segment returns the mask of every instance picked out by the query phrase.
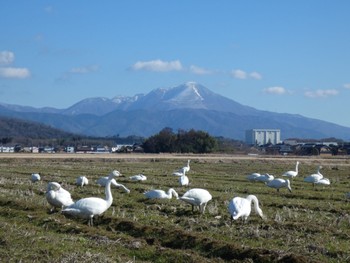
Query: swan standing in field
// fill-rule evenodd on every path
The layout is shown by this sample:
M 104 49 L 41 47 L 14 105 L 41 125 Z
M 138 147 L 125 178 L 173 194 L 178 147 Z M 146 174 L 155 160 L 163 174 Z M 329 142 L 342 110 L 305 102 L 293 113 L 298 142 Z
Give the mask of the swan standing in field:
M 41 180 L 41 177 L 39 173 L 32 173 L 31 175 L 31 179 L 32 183 L 33 183 L 37 182 Z
M 87 177 L 83 176 L 79 176 L 76 180 L 76 185 L 83 187 L 84 185 L 88 185 L 89 182 L 88 181 Z
M 179 177 L 179 182 L 180 186 L 188 186 L 189 184 L 189 179 L 187 175 L 186 177 L 185 171 L 182 176 Z
M 118 188 L 122 188 L 126 193 L 130 193 L 130 190 L 127 188 L 122 184 L 117 183 L 117 181 L 113 178 L 111 181 L 111 185 L 112 185 Z M 102 177 L 97 180 L 96 183 L 100 185 L 101 186 L 105 187 L 108 181 L 108 176 L 104 177 Z
M 190 160 L 188 160 L 187 163 L 187 165 L 181 168 L 174 172 L 173 173 L 174 176 L 181 176 L 190 171 Z
M 45 194 L 48 202 L 52 207 L 53 208 L 49 210 L 52 212 L 57 208 L 61 208 L 62 209 L 74 203 L 71 197 L 71 195 L 67 190 L 63 189 L 59 183 L 55 182 L 49 182 L 47 186 L 47 190 Z
M 282 188 L 286 188 L 290 191 L 288 192 L 292 192 L 289 179 L 285 180 L 285 179 L 276 178 L 278 179 L 274 179 L 268 182 L 266 185 L 269 187 L 277 189 L 277 192 L 279 192 L 279 189 Z
M 105 195 L 106 195 L 105 199 L 96 197 L 90 197 L 81 199 L 77 201 L 71 205 L 63 209 L 62 213 L 81 218 L 88 219 L 88 224 L 93 227 L 93 217 L 97 215 L 101 215 L 103 213 L 112 205 L 113 199 L 111 192 L 111 183 L 112 179 L 117 176 L 112 172 L 108 177 L 108 181 L 105 187 Z
M 162 190 L 151 190 L 145 193 L 144 194 L 145 197 L 149 199 L 171 199 L 173 195 L 178 199 L 178 195 L 176 191 L 172 188 L 171 188 L 166 192 Z
M 146 176 L 142 174 L 137 174 L 139 175 L 136 175 L 129 177 L 130 180 L 135 181 L 143 181 L 147 180 L 147 177 Z
M 317 172 L 308 176 L 304 178 L 304 182 L 311 183 L 312 183 L 314 187 L 316 183 L 323 178 L 323 176 L 320 172 L 320 170 L 322 167 L 323 166 L 319 166 Z
M 188 203 L 192 205 L 192 211 L 194 210 L 194 206 L 198 206 L 201 213 L 203 214 L 205 211 L 205 209 L 207 204 L 212 198 L 211 194 L 207 191 L 208 190 L 198 188 L 194 188 L 189 190 L 179 199 L 181 200 Z
M 297 176 L 298 175 L 298 171 L 299 161 L 297 161 L 296 164 L 295 171 L 289 171 L 285 172 L 282 176 L 287 176 L 285 177 L 293 178 Z
M 265 218 L 264 217 L 262 210 L 260 209 L 258 200 L 256 196 L 254 195 L 248 195 L 246 198 L 238 197 L 233 198 L 229 203 L 228 208 L 229 212 L 231 215 L 231 225 L 233 220 L 236 220 L 241 217 L 246 221 L 249 216 L 251 212 L 251 204 L 253 201 L 255 211 L 261 218 Z

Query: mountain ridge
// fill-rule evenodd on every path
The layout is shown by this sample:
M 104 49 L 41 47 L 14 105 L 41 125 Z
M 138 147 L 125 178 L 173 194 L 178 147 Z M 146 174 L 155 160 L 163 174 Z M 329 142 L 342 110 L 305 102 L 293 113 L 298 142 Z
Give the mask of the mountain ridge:
M 215 93 L 203 86 L 194 82 L 188 82 L 175 87 L 155 89 L 146 94 L 138 94 L 131 97 L 117 96 L 111 99 L 100 97 L 84 99 L 65 109 L 43 108 L 39 109 L 31 107 L 0 103 L 0 115 L 10 116 L 40 122 L 70 132 L 79 133 L 92 136 L 112 136 L 116 135 L 125 136 L 133 135 L 147 137 L 156 133 L 165 127 L 169 127 L 175 130 L 181 129 L 185 130 L 192 129 L 208 131 L 211 135 L 244 140 L 245 130 L 257 128 L 280 129 L 282 138 L 325 138 L 334 137 L 347 140 L 350 138 L 350 128 L 324 121 L 305 117 L 301 115 L 263 111 L 242 104 Z

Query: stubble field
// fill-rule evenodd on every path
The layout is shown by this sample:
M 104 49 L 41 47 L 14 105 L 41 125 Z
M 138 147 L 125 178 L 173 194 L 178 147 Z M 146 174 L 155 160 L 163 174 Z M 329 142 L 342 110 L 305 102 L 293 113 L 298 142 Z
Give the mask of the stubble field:
M 7 262 L 350 262 L 350 202 L 346 200 L 345 194 L 350 191 L 350 157 L 306 158 L 278 157 L 274 158 L 227 155 L 79 155 L 54 154 L 50 155 L 32 154 L 0 154 L 0 262 Z M 104 197 L 104 189 L 95 183 L 98 178 L 109 174 L 113 170 L 119 170 L 124 176 L 116 179 L 131 190 L 129 194 L 112 187 L 113 203 L 104 215 L 96 219 L 93 227 L 88 226 L 86 220 L 67 218 L 59 212 L 51 213 L 45 197 L 47 183 L 53 181 L 60 182 L 63 187 L 70 192 L 74 200 L 91 196 Z M 208 204 L 204 215 L 191 211 L 191 206 L 179 200 L 145 200 L 143 192 L 153 189 L 167 190 L 173 187 L 181 197 L 189 188 L 206 188 L 214 197 Z M 257 195 L 266 220 L 261 219 L 253 211 L 247 222 L 235 221 L 231 224 L 227 207 L 229 200 L 236 196 L 244 197 L 250 194 Z M 279 192 L 261 183 L 247 181 L 246 176 L 252 172 L 269 173 L 280 178 L 283 172 L 294 169 L 296 160 L 300 161 L 299 174 L 291 183 L 292 193 L 284 189 Z M 316 186 L 303 182 L 303 178 L 315 172 L 318 165 L 323 165 L 322 174 L 331 180 L 331 186 Z M 180 187 L 173 171 L 185 165 L 188 159 L 192 160 L 189 175 L 191 186 Z M 88 177 L 89 185 L 82 187 L 75 186 L 75 180 L 80 174 Z M 145 182 L 131 182 L 129 176 L 141 173 L 148 177 Z M 31 183 L 30 174 L 38 171 L 43 179 L 38 183 Z

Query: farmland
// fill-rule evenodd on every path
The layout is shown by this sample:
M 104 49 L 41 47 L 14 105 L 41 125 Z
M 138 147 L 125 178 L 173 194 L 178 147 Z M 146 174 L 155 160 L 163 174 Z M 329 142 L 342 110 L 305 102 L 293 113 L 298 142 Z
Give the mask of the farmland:
M 278 157 L 270 158 L 255 156 L 213 155 L 123 155 L 9 154 L 0 156 L 0 261 L 5 262 L 345 262 L 350 260 L 350 202 L 346 200 L 345 193 L 350 192 L 350 159 L 346 157 Z M 112 170 L 119 170 L 124 176 L 116 179 L 131 190 L 129 194 L 112 187 L 113 203 L 104 215 L 95 219 L 93 227 L 88 226 L 86 220 L 69 218 L 59 212 L 51 213 L 45 197 L 47 182 L 57 181 L 70 192 L 74 200 L 89 196 L 104 197 L 104 189 L 95 183 L 99 177 L 108 175 Z M 173 187 L 181 197 L 189 188 L 206 188 L 213 197 L 202 216 L 197 210 L 192 211 L 191 206 L 179 200 L 145 200 L 143 192 L 153 189 L 167 190 Z M 236 196 L 244 197 L 250 194 L 256 195 L 266 219 L 261 219 L 253 211 L 246 223 L 239 219 L 231 224 L 227 207 L 229 200 Z M 291 181 L 291 193 L 284 188 L 279 192 L 261 183 L 247 181 L 246 176 L 252 172 L 269 173 L 279 178 L 286 170 L 294 170 L 296 161 L 300 162 L 298 176 Z M 185 165 L 191 158 L 191 169 L 188 174 L 191 184 L 188 188 L 178 186 L 177 177 L 171 175 L 173 171 Z M 323 165 L 322 174 L 331 180 L 331 185 L 327 186 L 304 183 L 303 178 L 315 172 L 319 165 Z M 77 187 L 74 182 L 79 175 L 86 175 L 90 181 L 87 186 Z M 147 176 L 147 180 L 142 182 L 131 182 L 129 176 L 141 173 Z M 42 181 L 32 184 L 29 177 L 32 172 L 40 172 Z

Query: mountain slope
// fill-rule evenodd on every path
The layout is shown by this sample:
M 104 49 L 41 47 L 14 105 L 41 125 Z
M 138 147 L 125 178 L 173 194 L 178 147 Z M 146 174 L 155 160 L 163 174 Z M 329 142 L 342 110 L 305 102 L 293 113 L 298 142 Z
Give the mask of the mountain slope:
M 350 128 L 319 120 L 304 117 L 300 115 L 275 113 L 266 111 L 261 111 L 251 107 L 242 105 L 232 100 L 217 94 L 204 87 L 193 82 L 189 82 L 180 86 L 166 89 L 156 89 L 145 95 L 141 94 L 130 97 L 116 97 L 112 99 L 100 98 L 85 99 L 64 110 L 45 109 L 29 111 L 27 107 L 21 106 L 13 106 L 9 107 L 4 104 L 0 104 L 0 115 L 14 117 L 43 123 L 70 132 L 94 136 L 111 136 L 115 135 L 126 136 L 133 135 L 147 137 L 156 133 L 165 127 L 169 127 L 176 131 L 180 129 L 186 130 L 190 129 L 203 130 L 208 132 L 212 135 L 244 140 L 245 130 L 255 128 L 280 129 L 282 139 L 294 137 L 301 138 L 311 138 L 318 139 L 332 137 L 346 140 L 350 140 Z
M 39 123 L 28 121 L 11 118 L 5 117 L 0 117 L 0 138 L 8 138 L 17 137 L 15 138 L 21 137 L 29 139 L 39 139 L 43 138 L 48 139 L 57 138 L 61 138 L 73 136 L 72 133 L 65 132 L 61 130 Z

